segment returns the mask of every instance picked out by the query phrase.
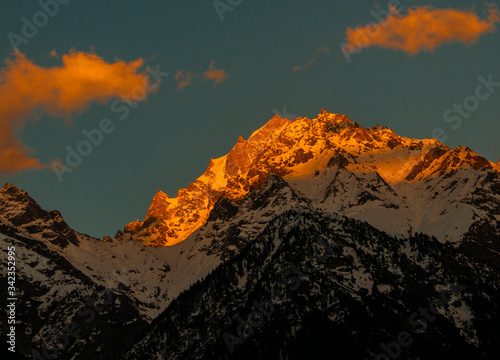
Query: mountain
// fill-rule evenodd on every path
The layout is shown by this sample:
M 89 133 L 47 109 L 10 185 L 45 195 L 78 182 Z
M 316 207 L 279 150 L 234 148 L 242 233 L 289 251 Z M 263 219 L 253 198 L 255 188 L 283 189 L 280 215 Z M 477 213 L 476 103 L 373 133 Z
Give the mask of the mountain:
M 499 321 L 500 274 L 449 244 L 442 244 L 434 238 L 419 234 L 404 238 L 393 237 L 374 228 L 367 223 L 309 208 L 296 207 L 274 218 L 253 241 L 236 256 L 223 264 L 174 300 L 170 305 L 149 327 L 145 334 L 126 355 L 127 359 L 289 359 L 321 358 L 358 359 L 377 358 L 431 359 L 443 357 L 457 359 L 488 359 L 500 354 L 498 342 L 499 330 L 494 324 Z M 397 345 L 400 338 L 405 338 L 405 346 Z
M 150 246 L 170 246 L 184 240 L 205 222 L 218 199 L 240 199 L 254 187 L 262 186 L 269 174 L 274 173 L 286 180 L 292 187 L 312 200 L 315 207 L 366 221 L 379 229 L 394 235 L 402 235 L 411 232 L 422 232 L 434 236 L 443 241 L 459 242 L 464 238 L 478 238 L 477 227 L 497 238 L 500 234 L 498 223 L 500 212 L 498 190 L 500 179 L 498 166 L 465 147 L 450 148 L 434 139 L 417 140 L 399 136 L 385 126 L 376 126 L 366 129 L 351 121 L 344 115 L 332 114 L 323 110 L 316 119 L 298 118 L 294 122 L 276 116 L 245 140 L 241 138 L 227 155 L 211 161 L 205 173 L 185 189 L 179 190 L 176 198 L 171 198 L 160 190 L 155 196 L 143 222 L 138 220 L 125 226 L 124 232 Z
M 78 233 L 73 230 L 67 225 L 58 211 L 52 211 L 48 212 L 42 209 L 28 194 L 21 190 L 10 184 L 5 184 L 0 190 L 0 226 L 3 230 L 2 233 L 18 233 L 35 236 L 39 239 L 43 239 L 48 241 L 53 244 L 63 248 L 71 244 L 78 245 Z
M 274 139 L 273 134 L 287 126 L 291 121 L 274 116 L 264 127 L 253 133 L 248 141 L 240 137 L 237 144 L 228 155 L 211 161 L 205 173 L 186 189 L 179 189 L 177 197 L 171 198 L 160 190 L 155 196 L 143 222 L 138 220 L 125 226 L 124 232 L 131 234 L 134 239 L 138 239 L 149 245 L 156 246 L 172 245 L 182 241 L 206 221 L 216 201 L 223 196 L 230 199 L 239 199 L 250 190 L 250 186 L 258 182 L 257 178 L 248 178 L 247 174 L 252 164 L 261 152 L 270 146 Z
M 0 191 L 0 246 L 5 250 L 14 247 L 15 271 L 16 336 L 17 352 L 34 358 L 68 358 L 109 357 L 130 342 L 130 338 L 140 333 L 147 324 L 131 299 L 123 293 L 121 286 L 114 278 L 108 278 L 104 283 L 93 280 L 99 275 L 94 273 L 90 276 L 93 258 L 90 253 L 85 257 L 79 258 L 80 263 L 70 255 L 71 248 L 78 248 L 89 242 L 101 243 L 99 241 L 70 229 L 57 211 L 48 212 L 42 209 L 28 194 L 12 185 L 6 184 Z M 1 273 L 0 278 L 3 284 L 7 284 L 7 257 L 0 262 Z M 8 325 L 3 316 L 0 325 L 2 335 L 7 334 Z M 80 338 L 68 335 L 68 324 L 74 324 L 70 331 L 78 331 Z M 5 295 L 0 301 L 2 308 L 7 309 L 9 301 Z M 58 344 L 65 344 L 64 349 L 60 349 Z
M 189 358 L 304 358 L 303 348 L 321 349 L 323 341 L 354 358 L 376 355 L 381 342 L 390 343 L 402 330 L 408 330 L 418 344 L 403 350 L 408 358 L 428 358 L 430 350 L 480 358 L 497 353 L 495 324 L 498 320 L 500 252 L 500 168 L 467 148 L 450 149 L 434 139 L 418 140 L 401 137 L 382 125 L 364 129 L 344 116 L 322 111 L 316 119 L 298 118 L 293 121 L 276 116 L 245 140 L 241 137 L 229 154 L 211 161 L 205 173 L 173 199 L 161 191 L 157 192 L 144 220 L 128 224 L 112 238 L 96 239 L 71 229 L 58 211 L 44 211 L 26 192 L 8 183 L 0 191 L 0 246 L 16 246 L 18 267 L 17 282 L 19 314 L 18 350 L 25 355 L 56 347 L 53 336 L 63 333 L 72 320 L 82 332 L 59 345 L 58 359 L 111 358 L 180 359 Z M 224 333 L 238 334 L 239 319 L 253 312 L 254 300 L 270 299 L 273 289 L 284 287 L 293 291 L 273 302 L 276 312 L 247 339 L 231 338 L 234 353 L 229 352 Z M 417 331 L 407 322 L 408 316 L 440 295 L 441 290 L 467 286 L 439 309 L 428 331 Z M 1 281 L 7 282 L 7 264 L 1 260 Z M 318 243 L 329 250 L 327 260 L 317 263 L 315 257 L 326 258 Z M 315 271 L 306 277 L 311 261 L 315 262 Z M 282 276 L 289 269 L 300 274 Z

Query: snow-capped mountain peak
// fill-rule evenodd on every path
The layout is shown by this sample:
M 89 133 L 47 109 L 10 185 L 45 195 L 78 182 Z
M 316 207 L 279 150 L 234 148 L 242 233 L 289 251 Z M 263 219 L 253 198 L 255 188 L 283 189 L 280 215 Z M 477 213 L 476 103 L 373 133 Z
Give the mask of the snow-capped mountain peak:
M 439 178 L 468 169 L 494 171 L 498 174 L 499 170 L 484 158 L 465 147 L 449 148 L 435 139 L 412 139 L 399 136 L 390 129 L 380 125 L 365 129 L 345 115 L 332 113 L 322 110 L 315 120 L 300 116 L 293 121 L 275 116 L 246 140 L 241 137 L 227 155 L 211 160 L 204 174 L 185 189 L 180 189 L 176 197 L 172 198 L 160 191 L 155 196 L 143 222 L 138 220 L 125 226 L 125 232 L 131 234 L 133 238 L 153 246 L 173 245 L 185 239 L 206 221 L 216 201 L 221 197 L 236 200 L 240 199 L 253 188 L 262 186 L 271 172 L 282 177 L 298 190 L 318 200 L 317 207 L 334 209 L 350 215 L 366 212 L 367 208 L 408 208 L 413 205 L 403 198 L 410 188 L 430 179 Z M 386 189 L 381 206 L 379 194 L 370 194 L 367 198 L 353 188 L 350 193 L 344 192 L 341 198 L 337 197 L 326 200 L 325 192 L 332 181 L 339 181 L 340 172 L 349 175 L 357 184 L 364 183 L 370 188 L 369 180 L 374 175 L 384 182 Z M 419 226 L 418 222 L 405 220 L 415 214 L 405 213 L 396 217 L 407 225 L 389 232 L 396 234 Z M 358 196 L 368 199 L 368 205 L 359 208 Z M 370 222 L 371 215 L 362 219 Z M 381 221 L 377 220 L 371 223 L 376 225 Z

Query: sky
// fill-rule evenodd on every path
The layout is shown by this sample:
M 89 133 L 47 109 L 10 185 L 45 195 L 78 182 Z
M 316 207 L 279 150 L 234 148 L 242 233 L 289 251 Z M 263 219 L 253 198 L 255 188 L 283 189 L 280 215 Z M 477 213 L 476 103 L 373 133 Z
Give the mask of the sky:
M 450 147 L 467 146 L 495 163 L 500 160 L 500 62 L 499 1 L 482 2 L 401 0 L 389 3 L 377 1 L 219 0 L 178 1 L 86 0 L 3 0 L 0 4 L 1 67 L 0 74 L 0 178 L 27 191 L 45 210 L 60 210 L 67 223 L 76 230 L 96 237 L 111 236 L 132 220 L 143 219 L 154 195 L 159 189 L 173 197 L 203 173 L 211 160 L 229 152 L 240 135 L 246 138 L 275 115 L 315 117 L 323 109 L 345 115 L 362 126 L 385 125 L 400 135 L 415 138 L 437 138 Z

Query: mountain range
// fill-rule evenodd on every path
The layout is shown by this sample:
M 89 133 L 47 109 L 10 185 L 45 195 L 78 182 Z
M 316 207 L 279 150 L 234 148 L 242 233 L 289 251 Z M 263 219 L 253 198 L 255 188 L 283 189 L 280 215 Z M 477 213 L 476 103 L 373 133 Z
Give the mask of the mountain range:
M 241 136 L 229 154 L 212 160 L 200 178 L 172 197 L 158 190 L 144 218 L 127 224 L 112 237 L 97 239 L 70 229 L 58 211 L 45 211 L 24 191 L 8 183 L 0 191 L 0 242 L 3 248 L 16 246 L 18 305 L 18 351 L 28 357 L 71 359 L 105 358 L 128 359 L 301 359 L 307 356 L 347 358 L 389 358 L 426 359 L 441 355 L 455 358 L 484 359 L 500 354 L 499 339 L 500 235 L 500 167 L 466 147 L 450 148 L 436 140 L 403 138 L 384 126 L 365 128 L 343 116 L 322 110 L 316 119 L 275 117 L 245 140 Z M 2 260 L 2 281 L 6 283 L 6 263 Z M 78 334 L 68 333 L 69 324 L 75 324 Z M 1 323 L 2 334 L 7 333 L 7 324 Z

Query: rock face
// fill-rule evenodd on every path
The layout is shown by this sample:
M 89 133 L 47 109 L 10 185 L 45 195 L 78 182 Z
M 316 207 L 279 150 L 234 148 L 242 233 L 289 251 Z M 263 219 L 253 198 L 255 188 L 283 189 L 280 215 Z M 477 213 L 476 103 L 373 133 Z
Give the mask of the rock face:
M 136 221 L 125 226 L 124 232 L 132 234 L 133 238 L 141 241 L 148 245 L 157 246 L 173 245 L 184 240 L 207 220 L 209 214 L 217 200 L 222 197 L 235 199 L 240 198 L 248 192 L 251 186 L 259 182 L 262 184 L 265 177 L 261 179 L 254 177 L 250 179 L 246 176 L 257 157 L 275 139 L 274 135 L 278 133 L 289 124 L 290 120 L 282 119 L 277 115 L 264 126 L 253 134 L 247 142 L 240 137 L 237 143 L 230 153 L 222 157 L 211 161 L 205 173 L 186 189 L 180 189 L 176 197 L 172 198 L 160 191 L 154 197 L 144 221 Z
M 366 221 L 380 229 L 395 235 L 401 235 L 413 231 L 433 235 L 444 241 L 458 242 L 474 223 L 487 222 L 495 235 L 500 235 L 497 219 L 475 207 L 474 203 L 487 203 L 498 211 L 500 198 L 497 191 L 487 196 L 483 191 L 475 192 L 477 199 L 471 200 L 470 193 L 486 178 L 495 186 L 500 183 L 498 167 L 466 147 L 451 149 L 434 139 L 417 140 L 398 136 L 392 130 L 379 125 L 366 129 L 349 120 L 347 116 L 329 113 L 323 110 L 316 119 L 298 118 L 293 122 L 276 116 L 245 140 L 240 137 L 234 148 L 226 155 L 211 162 L 204 174 L 187 188 L 179 190 L 177 197 L 172 198 L 160 191 L 155 195 L 144 221 L 138 220 L 125 226 L 125 231 L 134 239 L 152 246 L 169 246 L 184 240 L 205 222 L 218 199 L 222 198 L 238 200 L 250 191 L 263 185 L 271 172 L 285 179 L 295 189 L 313 200 L 313 205 L 324 210 L 347 215 Z
M 26 234 L 35 234 L 40 238 L 48 240 L 54 244 L 64 248 L 70 243 L 77 245 L 78 241 L 75 231 L 70 228 L 63 219 L 60 213 L 57 210 L 48 212 L 44 210 L 26 193 L 22 190 L 10 184 L 5 184 L 0 190 L 0 226 L 7 230 L 11 227 L 21 230 Z

